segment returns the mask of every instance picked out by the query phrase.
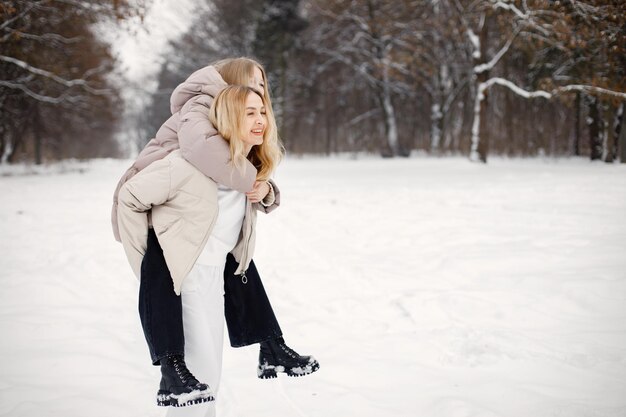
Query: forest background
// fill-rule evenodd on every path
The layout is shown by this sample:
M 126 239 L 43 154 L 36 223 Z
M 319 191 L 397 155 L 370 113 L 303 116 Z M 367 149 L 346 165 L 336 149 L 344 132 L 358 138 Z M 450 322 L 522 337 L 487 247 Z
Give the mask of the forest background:
M 407 156 L 415 150 L 434 155 L 467 155 L 470 160 L 486 162 L 489 155 L 524 156 L 586 156 L 593 160 L 626 162 L 626 4 L 620 0 L 514 0 L 240 0 L 197 0 L 186 30 L 161 50 L 155 80 L 129 81 L 111 47 L 111 32 L 140 30 L 143 18 L 155 3 L 151 0 L 35 0 L 3 0 L 0 4 L 0 163 L 41 162 L 70 158 L 127 157 L 143 147 L 169 115 L 169 96 L 174 87 L 195 70 L 221 58 L 244 55 L 258 58 L 268 70 L 281 137 L 289 154 L 377 153 L 387 157 Z

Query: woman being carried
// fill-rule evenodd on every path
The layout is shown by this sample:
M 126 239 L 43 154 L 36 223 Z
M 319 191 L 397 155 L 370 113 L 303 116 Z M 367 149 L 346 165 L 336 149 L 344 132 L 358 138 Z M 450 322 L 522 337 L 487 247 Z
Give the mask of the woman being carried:
M 237 169 L 231 161 L 229 145 L 219 134 L 208 118 L 209 108 L 216 94 L 229 84 L 248 84 L 260 91 L 265 100 L 269 120 L 273 118 L 265 72 L 260 64 L 246 57 L 225 60 L 198 70 L 176 89 L 171 97 L 172 115 L 140 154 L 137 160 L 121 179 L 115 192 L 112 216 L 114 233 L 119 241 L 117 221 L 117 195 L 121 187 L 138 172 L 169 154 L 180 146 L 180 154 L 205 175 L 219 183 L 246 194 L 256 210 L 268 213 L 278 206 L 281 194 L 273 181 L 257 181 L 257 166 L 245 159 L 242 171 Z M 196 391 L 203 392 L 203 384 L 198 385 L 188 370 L 184 361 L 185 337 L 183 330 L 181 297 L 173 291 L 168 265 L 153 229 L 145 229 L 141 238 L 145 254 L 141 270 L 140 303 L 140 316 L 153 364 L 161 366 L 162 375 L 161 386 L 175 395 Z M 281 331 L 253 262 L 245 269 L 229 254 L 224 271 L 226 316 L 231 346 L 236 347 L 260 343 L 258 374 L 260 378 L 274 377 L 278 371 L 291 375 L 304 375 L 318 370 L 319 364 L 312 357 L 299 355 L 285 344 Z M 165 401 L 161 401 L 160 405 L 173 405 Z
M 256 213 L 245 194 L 218 184 L 204 175 L 183 158 L 180 151 L 174 151 L 164 159 L 154 162 L 123 185 L 119 193 L 118 217 L 120 236 L 133 270 L 139 276 L 145 253 L 144 230 L 148 229 L 148 212 L 171 274 L 173 288 L 181 295 L 185 340 L 185 359 L 201 378 L 217 391 L 221 372 L 223 325 L 223 275 L 227 253 L 231 252 L 243 271 L 250 264 L 254 250 Z M 264 99 L 255 89 L 242 86 L 229 86 L 218 94 L 211 108 L 210 118 L 229 145 L 231 158 L 237 169 L 244 169 L 244 161 L 252 161 L 258 169 L 258 178 L 267 181 L 282 157 L 273 121 L 268 119 Z M 214 415 L 213 395 L 210 389 L 203 389 L 204 393 L 191 402 L 205 404 L 183 412 L 184 415 Z M 162 389 L 159 395 L 162 401 L 188 402 L 196 393 L 190 392 L 175 395 Z M 177 414 L 173 409 L 167 415 Z

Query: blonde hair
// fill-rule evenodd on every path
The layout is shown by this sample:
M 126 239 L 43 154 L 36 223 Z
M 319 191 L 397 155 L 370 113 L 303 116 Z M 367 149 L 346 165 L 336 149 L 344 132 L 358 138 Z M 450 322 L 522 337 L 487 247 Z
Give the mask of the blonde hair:
M 250 133 L 245 128 L 246 100 L 249 94 L 255 94 L 260 97 L 266 110 L 267 124 L 264 132 L 262 144 L 252 147 L 247 157 L 257 170 L 257 181 L 267 181 L 282 158 L 282 149 L 276 131 L 276 124 L 272 113 L 268 111 L 267 100 L 256 90 L 250 87 L 238 85 L 233 85 L 225 88 L 215 97 L 209 112 L 209 119 L 225 140 L 229 141 L 231 160 L 238 169 L 245 169 L 244 162 L 246 158 L 245 150 L 245 143 L 241 138 Z
M 262 93 L 267 102 L 267 107 L 271 108 L 271 101 L 268 81 L 264 67 L 258 62 L 250 58 L 244 57 L 240 57 L 236 58 L 229 58 L 218 61 L 212 64 L 228 85 L 239 85 L 248 86 L 249 83 L 254 74 L 254 69 L 258 68 L 262 74 L 264 85 Z

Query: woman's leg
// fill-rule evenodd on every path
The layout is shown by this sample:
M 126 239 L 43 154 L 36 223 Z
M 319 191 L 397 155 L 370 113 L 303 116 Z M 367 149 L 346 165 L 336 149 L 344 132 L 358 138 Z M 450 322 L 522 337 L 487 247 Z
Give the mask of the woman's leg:
M 139 312 L 143 330 L 149 349 L 153 364 L 161 366 L 162 377 L 157 395 L 157 404 L 163 406 L 179 404 L 193 404 L 212 400 L 212 393 L 207 385 L 199 382 L 188 370 L 184 360 L 184 347 L 183 318 L 181 297 L 176 295 L 173 289 L 173 283 L 157 238 L 153 230 L 149 228 L 146 253 L 143 260 L 141 270 L 141 280 L 139 294 Z
M 149 349 L 153 365 L 158 366 L 161 359 L 173 355 L 184 355 L 184 340 L 181 298 L 175 294 L 171 277 L 160 245 L 153 229 L 149 229 L 146 252 L 141 267 L 141 276 L 139 294 L 139 312 L 142 326 Z
M 221 376 L 223 344 L 224 314 L 223 268 L 219 267 L 196 265 L 185 279 L 181 292 L 185 341 L 185 359 L 187 363 L 199 379 L 208 383 L 215 394 L 218 390 Z M 167 417 L 215 417 L 215 402 L 206 402 L 192 407 L 174 408 L 168 408 Z
M 252 260 L 245 274 L 246 278 L 234 274 L 239 266 L 232 254 L 228 254 L 224 272 L 225 304 L 225 314 L 231 346 L 236 347 L 246 346 L 251 344 L 260 343 L 260 351 L 257 372 L 258 377 L 263 379 L 276 377 L 278 372 L 283 372 L 290 376 L 300 376 L 312 373 L 319 369 L 319 364 L 314 357 L 300 355 L 285 344 L 280 327 L 278 323 L 256 267 Z
M 252 260 L 246 273 L 246 280 L 242 280 L 242 275 L 235 275 L 238 265 L 233 255 L 228 253 L 224 271 L 225 309 L 224 314 L 226 319 L 231 347 L 238 347 L 246 346 L 281 337 L 282 332 L 253 261 Z

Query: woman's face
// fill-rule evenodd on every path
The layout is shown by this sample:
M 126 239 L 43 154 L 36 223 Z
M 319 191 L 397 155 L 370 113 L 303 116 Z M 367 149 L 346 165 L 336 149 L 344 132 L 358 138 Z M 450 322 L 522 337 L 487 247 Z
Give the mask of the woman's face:
M 252 75 L 249 80 L 248 86 L 256 90 L 263 96 L 264 96 L 264 91 L 265 82 L 263 76 L 263 74 L 260 69 L 256 66 L 254 66 L 254 70 Z
M 256 93 L 249 93 L 246 98 L 245 107 L 245 120 L 244 125 L 246 130 L 242 139 L 250 148 L 253 146 L 262 144 L 267 123 L 266 111 L 261 98 Z

